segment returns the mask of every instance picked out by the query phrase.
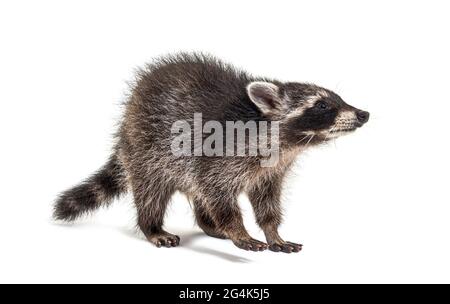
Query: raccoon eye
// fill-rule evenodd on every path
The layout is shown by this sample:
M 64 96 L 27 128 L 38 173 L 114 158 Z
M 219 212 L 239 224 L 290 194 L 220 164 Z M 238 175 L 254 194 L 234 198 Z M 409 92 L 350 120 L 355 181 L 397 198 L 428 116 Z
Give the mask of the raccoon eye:
M 328 109 L 329 106 L 328 105 L 325 101 L 319 101 L 316 105 L 316 107 L 322 110 L 324 110 Z

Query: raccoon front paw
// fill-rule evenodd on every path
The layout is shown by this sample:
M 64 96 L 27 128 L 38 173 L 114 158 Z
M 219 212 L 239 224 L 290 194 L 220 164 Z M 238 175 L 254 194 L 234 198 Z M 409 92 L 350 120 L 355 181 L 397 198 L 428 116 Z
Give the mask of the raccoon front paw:
M 298 244 L 290 242 L 286 242 L 282 243 L 276 243 L 269 245 L 269 250 L 276 252 L 282 252 L 286 253 L 299 252 L 302 250 L 302 244 Z
M 180 243 L 180 237 L 176 235 L 171 234 L 167 232 L 163 231 L 164 232 L 154 233 L 150 235 L 146 238 L 157 247 L 159 248 L 163 246 L 167 247 L 168 248 L 173 247 L 177 247 Z
M 239 248 L 249 251 L 263 251 L 267 249 L 268 247 L 268 245 L 267 244 L 257 240 L 253 239 L 248 239 L 243 240 L 234 240 L 233 243 Z

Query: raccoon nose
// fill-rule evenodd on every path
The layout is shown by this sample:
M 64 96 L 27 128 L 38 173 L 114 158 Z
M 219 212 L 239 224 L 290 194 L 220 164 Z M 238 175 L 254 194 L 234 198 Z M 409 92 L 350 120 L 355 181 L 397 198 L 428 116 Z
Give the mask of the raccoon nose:
M 356 114 L 358 121 L 363 124 L 367 122 L 369 119 L 370 113 L 366 111 L 358 111 Z

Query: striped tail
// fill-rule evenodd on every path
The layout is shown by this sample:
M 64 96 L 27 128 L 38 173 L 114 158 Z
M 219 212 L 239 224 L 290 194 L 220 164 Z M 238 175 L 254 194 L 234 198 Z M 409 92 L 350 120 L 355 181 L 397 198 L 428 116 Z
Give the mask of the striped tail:
M 54 206 L 54 212 L 53 216 L 56 220 L 73 221 L 81 216 L 89 213 L 103 206 L 109 205 L 114 198 L 127 191 L 126 183 L 124 177 L 125 175 L 122 167 L 118 161 L 116 156 L 112 156 L 102 169 L 98 171 L 82 183 L 60 194 Z

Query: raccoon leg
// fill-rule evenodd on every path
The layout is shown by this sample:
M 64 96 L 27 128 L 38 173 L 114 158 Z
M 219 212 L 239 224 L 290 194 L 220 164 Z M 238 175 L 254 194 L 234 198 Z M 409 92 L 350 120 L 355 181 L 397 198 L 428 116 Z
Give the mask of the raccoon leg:
M 218 229 L 217 229 L 216 225 L 207 208 L 204 207 L 203 203 L 199 200 L 194 200 L 194 202 L 193 202 L 196 221 L 200 228 L 208 235 L 212 237 L 223 239 L 227 238 L 225 234 Z
M 278 235 L 278 228 L 281 223 L 282 218 L 281 201 L 281 187 L 282 177 L 276 177 L 270 180 L 265 180 L 255 185 L 248 191 L 248 195 L 253 208 L 258 225 L 261 227 L 265 234 L 270 250 L 277 252 L 281 251 L 286 253 L 297 252 L 301 251 L 303 245 L 285 241 Z
M 267 244 L 254 239 L 249 235 L 244 226 L 242 216 L 237 201 L 236 197 L 232 197 L 225 191 L 215 191 L 214 195 L 209 196 L 208 202 L 210 202 L 209 207 L 209 211 L 214 222 L 219 231 L 233 242 L 238 247 L 245 250 L 262 251 L 267 249 Z
M 164 246 L 167 247 L 174 247 L 178 246 L 180 242 L 180 238 L 163 230 L 163 223 L 164 217 L 169 200 L 174 192 L 174 188 L 166 182 L 154 180 L 150 182 L 141 182 L 133 183 L 133 191 L 135 203 L 138 212 L 138 225 L 148 240 L 158 247 Z

